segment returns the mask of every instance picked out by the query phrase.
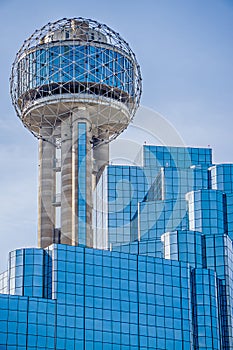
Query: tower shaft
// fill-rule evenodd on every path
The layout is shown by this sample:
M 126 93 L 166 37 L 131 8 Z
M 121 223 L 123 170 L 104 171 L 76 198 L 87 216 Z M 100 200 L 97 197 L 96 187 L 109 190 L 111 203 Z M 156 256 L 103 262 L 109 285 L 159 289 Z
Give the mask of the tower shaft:
M 71 116 L 65 120 L 61 123 L 61 243 L 68 244 L 72 245 L 72 130 L 71 128 L 72 124 L 71 122 L 72 116 Z
M 91 138 L 92 140 L 91 125 L 85 108 L 71 113 L 65 120 L 61 122 L 61 132 L 60 136 L 61 140 L 61 202 L 58 204 L 55 199 L 56 197 L 56 169 L 54 165 L 56 161 L 55 146 L 51 143 L 40 140 L 40 146 L 39 150 L 40 158 L 39 195 L 39 223 L 38 227 L 39 237 L 39 246 L 44 247 L 56 242 L 71 245 L 84 245 L 89 247 L 93 247 L 92 226 L 92 175 L 93 171 L 92 166 L 93 162 L 92 155 Z M 61 206 L 60 223 L 60 227 L 56 229 L 55 220 L 55 206 Z M 59 239 L 56 237 L 59 231 Z
M 38 243 L 40 247 L 44 248 L 53 243 L 54 239 L 55 221 L 55 207 L 53 206 L 53 202 L 55 197 L 56 189 L 56 175 L 54 171 L 55 147 L 52 143 L 45 141 L 41 139 L 39 142 L 39 182 L 38 205 Z
M 72 210 L 73 214 L 72 219 L 72 237 L 74 245 L 80 244 L 91 247 L 93 246 L 92 237 L 92 178 L 92 158 L 91 139 L 92 139 L 90 122 L 84 117 L 87 117 L 84 109 L 78 113 L 73 113 L 72 136 L 73 143 L 72 148 L 72 164 L 73 168 L 72 171 L 73 175 L 72 182 Z

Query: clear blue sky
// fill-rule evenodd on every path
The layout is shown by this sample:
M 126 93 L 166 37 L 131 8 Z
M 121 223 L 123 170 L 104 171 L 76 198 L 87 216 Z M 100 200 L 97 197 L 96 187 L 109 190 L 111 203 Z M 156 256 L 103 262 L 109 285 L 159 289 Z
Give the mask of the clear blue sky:
M 233 140 L 232 136 L 233 120 L 233 0 L 146 0 L 142 1 L 128 0 L 109 1 L 105 0 L 74 1 L 42 0 L 38 1 L 20 0 L 0 0 L 0 16 L 1 50 L 0 60 L 1 74 L 0 117 L 0 159 L 1 163 L 0 182 L 0 271 L 5 269 L 8 251 L 18 247 L 36 245 L 37 225 L 37 142 L 18 120 L 11 104 L 9 92 L 9 78 L 11 66 L 17 51 L 25 39 L 35 30 L 47 23 L 65 17 L 76 17 L 80 16 L 95 19 L 108 25 L 119 33 L 128 41 L 135 52 L 141 67 L 143 79 L 143 89 L 142 104 L 164 115 L 182 137 L 187 146 L 206 146 L 211 145 L 214 149 L 214 161 L 219 162 L 233 162 Z

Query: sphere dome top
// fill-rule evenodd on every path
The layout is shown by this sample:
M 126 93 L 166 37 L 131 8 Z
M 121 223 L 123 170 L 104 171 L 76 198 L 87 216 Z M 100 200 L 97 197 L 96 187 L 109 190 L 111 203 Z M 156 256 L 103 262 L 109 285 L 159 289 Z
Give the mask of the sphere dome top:
M 40 29 L 38 29 L 26 40 L 24 42 L 17 54 L 16 59 L 20 57 L 24 52 L 34 47 L 43 43 L 49 42 L 53 41 L 53 37 L 54 32 L 65 31 L 66 29 L 78 27 L 80 31 L 70 38 L 73 40 L 80 40 L 83 42 L 104 42 L 115 47 L 120 49 L 131 55 L 135 58 L 135 55 L 131 49 L 129 45 L 120 35 L 120 34 L 113 30 L 105 24 L 99 23 L 98 21 L 81 17 L 75 17 L 73 18 L 65 18 L 58 20 L 54 22 L 50 22 L 45 25 Z M 94 37 L 90 35 L 94 31 L 100 35 Z M 60 38 L 56 39 L 61 41 L 66 40 L 65 36 Z
M 107 142 L 116 137 L 126 128 L 133 117 L 139 105 L 142 89 L 140 68 L 135 55 L 126 41 L 116 32 L 107 26 L 94 20 L 81 17 L 64 18 L 52 23 L 47 24 L 33 33 L 23 44 L 17 54 L 12 67 L 10 86 L 12 101 L 18 116 L 26 127 L 38 138 L 47 138 L 51 133 L 51 128 L 56 129 L 72 110 L 76 110 L 80 107 L 87 109 L 92 123 L 95 138 Z M 48 136 L 45 131 L 47 127 Z

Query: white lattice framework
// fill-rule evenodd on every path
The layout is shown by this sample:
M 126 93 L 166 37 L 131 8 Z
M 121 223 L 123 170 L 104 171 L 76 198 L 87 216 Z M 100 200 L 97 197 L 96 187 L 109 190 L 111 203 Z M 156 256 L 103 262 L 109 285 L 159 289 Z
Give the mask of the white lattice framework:
M 122 39 L 120 35 L 105 25 L 92 20 L 79 17 L 71 19 L 63 19 L 53 23 L 49 23 L 41 29 L 35 31 L 24 43 L 17 54 L 12 69 L 11 80 L 11 97 L 17 114 L 23 123 L 36 137 L 51 141 L 51 136 L 59 142 L 61 122 L 69 116 L 72 111 L 81 107 L 86 109 L 92 126 L 93 143 L 106 142 L 111 141 L 125 129 L 134 116 L 139 105 L 142 89 L 140 68 L 133 52 L 126 41 Z

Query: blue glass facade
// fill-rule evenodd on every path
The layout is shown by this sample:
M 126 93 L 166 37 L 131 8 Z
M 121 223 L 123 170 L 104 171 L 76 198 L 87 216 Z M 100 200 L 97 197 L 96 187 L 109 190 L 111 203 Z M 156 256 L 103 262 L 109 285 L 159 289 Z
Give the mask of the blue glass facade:
M 44 282 L 40 285 L 46 294 L 48 280 L 53 294 L 40 298 L 33 289 L 23 291 L 17 295 L 0 295 L 0 316 L 1 320 L 0 337 L 0 348 L 15 349 L 33 349 L 37 348 L 66 349 L 163 349 L 177 348 L 190 349 L 191 337 L 189 281 L 190 277 L 190 271 L 187 265 L 178 262 L 134 255 L 61 245 L 53 245 L 43 252 L 51 257 L 53 275 L 49 277 L 49 266 L 44 263 Z M 34 249 L 28 250 L 19 250 L 18 255 L 28 255 L 33 260 L 36 255 L 44 250 Z M 27 279 L 28 266 L 24 263 L 24 277 L 22 283 Z M 182 279 L 182 290 L 179 286 Z
M 150 146 L 143 146 L 143 161 L 141 166 L 108 165 L 100 177 L 94 193 L 94 235 L 95 249 L 87 248 L 80 245 L 75 247 L 61 244 L 54 244 L 45 249 L 21 249 L 10 253 L 8 270 L 0 276 L 0 349 L 25 349 L 152 350 L 208 350 L 233 350 L 233 248 L 232 244 L 233 226 L 233 179 L 232 164 L 216 165 L 212 163 L 212 153 L 209 149 Z M 85 134 L 80 123 L 80 139 Z M 84 156 L 82 147 L 80 147 L 80 159 Z
M 25 93 L 29 90 L 33 90 L 39 87 L 44 87 L 46 93 L 46 86 L 57 84 L 72 82 L 77 82 L 85 84 L 92 83 L 96 84 L 99 83 L 112 87 L 117 88 L 132 96 L 134 95 L 134 67 L 131 61 L 125 54 L 109 48 L 105 45 L 102 47 L 87 45 L 72 45 L 68 43 L 65 45 L 53 46 L 33 50 L 19 61 L 19 73 L 20 71 L 18 92 L 19 96 Z M 51 91 L 54 91 L 51 86 Z

